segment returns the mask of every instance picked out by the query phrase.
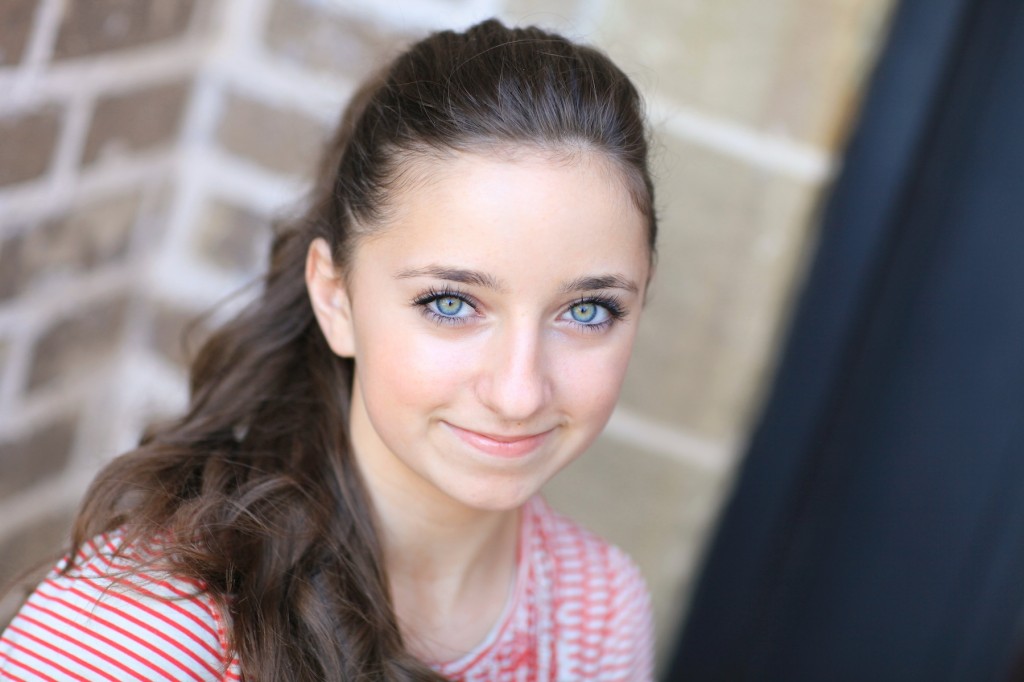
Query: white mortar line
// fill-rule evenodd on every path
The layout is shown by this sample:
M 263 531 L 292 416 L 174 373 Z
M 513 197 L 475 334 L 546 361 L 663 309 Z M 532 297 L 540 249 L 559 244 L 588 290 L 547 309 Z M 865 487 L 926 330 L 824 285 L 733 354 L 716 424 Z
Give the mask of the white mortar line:
M 132 360 L 147 347 L 149 332 L 153 325 L 153 309 L 151 301 L 142 296 L 135 296 L 129 301 L 120 341 L 120 351 L 111 364 L 104 389 L 110 400 L 103 401 L 93 400 L 84 404 L 84 414 L 79 426 L 79 447 L 75 448 L 71 465 L 108 460 L 135 446 L 139 431 L 133 428 L 138 421 L 137 414 L 145 409 L 146 392 L 139 387 L 144 384 L 147 390 L 152 390 L 159 379 L 150 372 L 132 371 Z M 142 273 L 149 259 L 146 255 L 138 255 Z M 148 215 L 143 207 L 137 222 L 146 220 Z
M 224 91 L 239 91 L 265 102 L 279 106 L 284 103 L 332 125 L 336 123 L 341 107 L 354 89 L 354 84 L 342 75 L 301 68 L 275 58 L 260 39 L 270 10 L 267 0 L 238 0 L 225 6 L 221 19 L 225 28 L 210 53 L 207 63 L 199 74 L 201 86 L 215 93 L 218 100 L 222 99 Z M 206 124 L 211 135 L 216 118 L 213 118 Z
M 252 278 L 245 279 L 201 262 L 179 252 L 160 254 L 146 274 L 145 285 L 148 294 L 182 309 L 203 312 L 211 311 L 210 324 L 215 325 L 224 322 L 259 293 L 258 282 L 249 287 Z M 181 273 L 188 273 L 186 278 L 181 277 Z
M 0 426 L 0 440 L 15 440 L 32 434 L 51 423 L 54 419 L 72 413 L 88 398 L 95 395 L 97 378 L 96 372 L 84 372 L 76 376 L 62 380 L 59 386 L 46 387 L 36 391 L 30 396 L 4 413 Z
M 134 444 L 120 432 L 131 392 L 124 382 L 125 359 L 123 355 L 103 369 L 101 377 L 94 375 L 90 392 L 91 399 L 81 401 L 75 443 L 69 457 L 68 468 L 74 470 L 95 470 L 113 458 L 131 449 Z M 122 349 L 126 346 L 123 334 L 120 340 Z
M 301 202 L 309 188 L 309 179 L 275 173 L 255 164 L 210 147 L 194 151 L 191 166 L 200 168 L 204 187 L 210 190 L 207 194 L 231 199 L 267 216 Z
M 21 101 L 34 96 L 40 78 L 51 57 L 63 10 L 63 2 L 59 0 L 43 0 L 36 9 L 33 30 L 20 67 L 15 72 L 9 84 L 0 83 L 0 90 L 10 93 L 10 104 L 17 107 Z
M 158 247 L 166 218 L 164 214 L 173 191 L 170 173 L 163 173 L 141 178 L 137 185 L 140 196 L 140 202 L 133 226 L 128 252 L 130 258 L 146 258 Z
M 239 292 L 248 280 L 209 264 L 198 258 L 191 244 L 209 188 L 218 171 L 215 165 L 202 163 L 184 163 L 181 167 L 189 169 L 185 181 L 180 184 L 164 238 L 144 267 L 142 280 L 149 295 L 188 310 L 206 310 L 216 304 L 220 304 L 211 322 L 223 320 L 247 302 L 259 290 L 252 288 Z M 249 185 L 249 192 L 258 192 L 258 185 Z M 230 295 L 230 301 L 224 301 Z
M 387 25 L 415 36 L 431 30 L 444 29 L 463 29 L 476 22 L 497 14 L 499 9 L 499 3 L 493 0 L 472 0 L 458 4 L 454 4 L 443 0 L 419 0 L 415 2 L 382 2 L 378 0 L 312 0 L 308 3 L 323 8 L 328 11 L 366 19 L 379 25 Z
M 207 170 L 201 165 L 190 162 L 194 155 L 187 153 L 182 155 L 176 176 L 176 188 L 175 201 L 171 207 L 164 236 L 156 250 L 148 278 L 149 284 L 156 284 L 162 281 L 175 282 L 177 291 L 189 290 L 188 296 L 197 296 L 203 286 L 209 286 L 208 278 L 199 271 L 182 279 L 181 274 L 189 271 L 180 268 L 192 265 L 188 256 L 191 250 L 190 243 L 201 215 L 206 190 L 202 182 Z M 208 294 L 198 299 L 205 300 Z M 180 263 L 184 257 L 185 265 Z
M 217 20 L 221 26 L 214 31 L 217 37 L 207 58 L 214 60 L 229 58 L 236 58 L 246 60 L 256 52 L 261 40 L 262 31 L 266 23 L 270 7 L 268 0 L 225 0 Z
M 57 182 L 51 177 L 35 182 L 0 190 L 0 237 L 20 222 L 33 220 L 56 213 L 71 206 L 79 196 L 91 201 L 122 192 L 128 188 L 138 187 L 139 181 L 148 182 L 168 175 L 173 167 L 174 159 L 166 148 L 137 154 L 131 157 L 105 162 L 98 167 L 77 175 L 72 181 Z M 69 141 L 66 146 L 73 147 L 75 141 Z
M 146 417 L 150 415 L 155 404 L 166 413 L 170 411 L 180 412 L 188 401 L 184 375 L 166 363 L 148 356 L 146 350 L 140 347 L 123 355 L 121 361 L 113 365 L 65 379 L 59 385 L 36 392 L 30 399 L 10 412 L 0 426 L 0 439 L 7 440 L 25 437 L 47 427 L 56 416 L 77 415 L 77 423 L 65 470 L 94 472 L 111 459 L 135 447 Z
M 190 102 L 179 138 L 183 148 L 177 159 L 174 175 L 175 199 L 170 209 L 165 232 L 146 271 L 145 286 L 151 295 L 173 302 L 188 309 L 205 308 L 239 285 L 236 280 L 194 259 L 190 245 L 211 185 L 231 172 L 212 166 L 205 150 L 213 147 L 213 140 L 230 71 L 225 74 L 224 63 L 237 63 L 239 72 L 246 71 L 241 64 L 249 63 L 257 52 L 256 45 L 269 8 L 268 0 L 228 0 L 220 6 L 214 18 L 214 41 L 202 55 L 202 68 L 198 70 Z M 258 185 L 250 185 L 247 204 L 256 196 L 264 195 Z M 186 279 L 179 276 L 184 272 L 190 273 Z
M 149 236 L 138 257 L 139 281 L 150 298 L 159 298 L 193 310 L 206 307 L 223 296 L 226 290 L 237 288 L 237 283 L 225 274 L 190 259 L 189 241 L 198 219 L 211 175 L 203 157 L 197 158 L 194 152 L 209 145 L 219 116 L 224 82 L 217 70 L 217 59 L 229 54 L 234 60 L 244 61 L 251 57 L 259 28 L 268 8 L 267 0 L 232 0 L 213 7 L 211 39 L 194 50 L 189 71 L 194 77 L 188 105 L 180 130 L 172 167 L 167 168 L 173 180 L 174 199 L 171 203 L 162 234 Z M 89 439 L 91 443 L 101 443 L 118 452 L 102 453 L 76 452 L 79 463 L 99 457 L 107 458 L 135 445 L 153 389 L 154 385 L 164 386 L 160 393 L 168 394 L 172 388 L 183 394 L 187 392 L 180 377 L 169 378 L 170 370 L 156 371 L 161 364 L 153 360 L 147 361 L 146 336 L 153 321 L 153 314 L 147 303 L 140 302 L 128 311 L 125 352 L 114 368 L 112 376 L 120 389 L 112 395 L 114 413 L 106 432 Z M 146 206 L 152 205 L 163 189 L 155 178 L 148 188 Z M 140 219 L 151 219 L 150 211 L 141 211 Z
M 615 410 L 605 430 L 606 435 L 638 446 L 654 453 L 665 455 L 709 471 L 720 472 L 730 467 L 735 460 L 736 448 L 734 444 L 727 441 L 714 441 L 694 435 L 676 427 L 666 425 L 643 417 L 625 408 L 620 407 Z
M 814 184 L 827 180 L 832 171 L 832 158 L 827 152 L 791 139 L 763 133 L 742 125 L 648 95 L 647 99 L 650 119 L 655 127 L 662 127 L 672 134 L 742 160 L 756 166 Z
M 208 68 L 197 75 L 190 94 L 188 105 L 183 118 L 178 140 L 181 148 L 187 152 L 192 149 L 206 146 L 212 135 L 212 129 L 220 114 L 222 96 L 220 92 L 223 86 L 218 78 L 210 76 Z M 188 159 L 183 156 L 180 160 L 177 169 L 180 181 L 188 177 L 181 172 Z
M 118 388 L 116 393 L 118 417 L 111 421 L 111 430 L 108 436 L 109 452 L 80 454 L 94 463 L 98 458 L 104 461 L 136 447 L 148 420 L 156 415 L 181 415 L 187 408 L 188 396 L 187 377 L 181 370 L 148 351 L 145 345 L 141 344 L 126 354 L 115 375 Z
M 218 84 L 202 78 L 195 84 L 179 138 L 181 144 L 173 173 L 174 187 L 174 199 L 169 208 L 163 234 L 156 238 L 153 248 L 154 257 L 148 272 L 147 285 L 156 280 L 161 273 L 172 281 L 180 279 L 180 273 L 169 272 L 161 266 L 170 255 L 188 250 L 188 241 L 200 216 L 208 170 L 205 164 L 195 162 L 196 150 L 203 148 L 212 141 L 212 128 L 219 115 L 220 96 Z M 184 279 L 190 282 L 191 276 Z
M 297 110 L 310 115 L 324 123 L 332 126 L 337 123 L 342 107 L 354 91 L 355 84 L 344 76 L 303 69 L 277 60 L 268 55 L 256 54 L 247 59 L 226 59 L 215 64 L 213 70 L 227 85 L 226 89 L 241 93 L 274 106 Z
M 179 43 L 141 48 L 125 54 L 117 53 L 50 65 L 45 72 L 31 78 L 15 73 L 0 74 L 0 92 L 17 87 L 23 88 L 18 97 L 0 98 L 0 111 L 22 110 L 41 102 L 66 99 L 80 92 L 124 92 L 190 77 L 201 65 L 205 50 L 197 40 L 188 40 Z M 28 86 L 20 84 L 27 81 Z
M 301 199 L 307 185 L 303 180 L 268 172 L 246 161 L 233 158 L 212 148 L 197 145 L 183 154 L 179 167 L 177 196 L 168 220 L 167 230 L 159 247 L 149 281 L 152 291 L 162 296 L 171 294 L 176 301 L 189 298 L 209 304 L 240 284 L 237 278 L 218 272 L 195 259 L 191 245 L 207 199 L 211 196 L 226 196 L 267 215 L 288 207 Z M 175 282 L 175 291 L 168 291 L 162 282 Z M 190 276 L 183 281 L 180 272 L 190 272 Z M 203 296 L 202 287 L 213 287 Z M 181 268 L 195 268 L 195 273 Z
M 51 283 L 30 289 L 0 308 L 0 329 L 15 329 L 28 333 L 38 333 L 52 321 L 99 300 L 105 300 L 133 292 L 139 275 L 139 263 L 127 262 L 110 265 L 100 270 L 79 274 L 65 281 Z
M 68 101 L 64 115 L 62 128 L 53 162 L 53 168 L 50 178 L 50 195 L 66 195 L 73 191 L 77 180 L 79 166 L 94 105 L 94 97 L 89 93 L 75 93 Z

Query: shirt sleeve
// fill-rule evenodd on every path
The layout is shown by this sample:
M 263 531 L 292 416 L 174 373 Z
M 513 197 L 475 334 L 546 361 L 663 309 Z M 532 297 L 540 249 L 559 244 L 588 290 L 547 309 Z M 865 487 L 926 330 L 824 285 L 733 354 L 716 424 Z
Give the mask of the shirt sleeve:
M 605 641 L 603 670 L 609 680 L 620 680 L 624 682 L 651 682 L 654 677 L 654 650 L 655 646 L 654 623 L 651 597 L 645 581 L 639 569 L 629 556 L 614 547 L 611 558 L 613 566 L 611 616 L 609 623 L 609 635 Z
M 224 625 L 214 601 L 188 580 L 161 573 L 129 570 L 132 563 L 116 564 L 108 547 L 94 541 L 70 574 L 59 573 L 60 565 L 35 589 L 0 638 L 0 679 L 23 680 L 238 680 L 237 664 L 228 660 Z

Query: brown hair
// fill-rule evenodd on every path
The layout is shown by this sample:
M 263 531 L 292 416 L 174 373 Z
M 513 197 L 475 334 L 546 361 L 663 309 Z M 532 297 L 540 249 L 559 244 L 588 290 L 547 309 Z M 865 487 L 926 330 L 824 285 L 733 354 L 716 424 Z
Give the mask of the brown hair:
M 346 441 L 353 361 L 332 354 L 315 320 L 305 286 L 304 267 L 309 244 L 319 236 L 329 243 L 335 263 L 344 270 L 361 226 L 380 224 L 404 165 L 412 156 L 525 144 L 555 152 L 583 149 L 600 152 L 616 166 L 646 224 L 653 258 L 656 227 L 641 102 L 630 80 L 601 53 L 536 28 L 508 28 L 491 19 L 462 32 L 440 31 L 415 44 L 357 92 L 325 151 L 307 212 L 277 229 L 260 297 L 206 341 L 190 368 L 190 406 L 183 417 L 146 433 L 137 448 L 113 461 L 91 486 L 73 531 L 72 554 L 94 534 L 121 527 L 128 544 L 160 537 L 173 570 L 202 582 L 230 616 L 230 642 L 249 680 L 436 680 L 441 678 L 405 650 L 391 603 L 371 503 Z

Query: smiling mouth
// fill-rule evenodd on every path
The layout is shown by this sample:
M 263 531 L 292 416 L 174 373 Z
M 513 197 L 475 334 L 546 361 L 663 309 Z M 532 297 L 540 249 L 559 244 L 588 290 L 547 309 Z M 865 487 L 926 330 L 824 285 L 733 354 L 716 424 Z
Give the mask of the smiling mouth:
M 450 430 L 464 442 L 478 450 L 487 454 L 499 457 L 510 458 L 524 457 L 537 449 L 555 429 L 551 429 L 537 434 L 510 435 L 486 434 L 462 428 L 447 422 L 443 422 Z

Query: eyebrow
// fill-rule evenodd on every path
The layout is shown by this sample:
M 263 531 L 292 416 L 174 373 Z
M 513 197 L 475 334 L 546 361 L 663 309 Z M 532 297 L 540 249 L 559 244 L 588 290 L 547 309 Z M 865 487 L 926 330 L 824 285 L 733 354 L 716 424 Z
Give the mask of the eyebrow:
M 582 291 L 606 289 L 622 289 L 634 293 L 638 293 L 638 286 L 630 280 L 622 276 L 611 274 L 613 275 L 592 276 L 580 277 L 564 284 L 559 289 L 564 293 Z
M 499 281 L 489 274 L 473 270 L 435 265 L 430 265 L 420 268 L 403 270 L 396 274 L 396 278 L 401 279 L 429 276 L 444 280 L 483 287 L 499 291 L 504 291 L 504 287 Z
M 396 274 L 396 279 L 406 279 L 427 276 L 449 281 L 484 287 L 500 292 L 507 290 L 501 282 L 489 274 L 474 270 L 436 265 L 431 265 L 423 267 L 403 270 Z M 615 274 L 595 276 L 583 276 L 564 283 L 559 288 L 560 292 L 565 293 L 609 289 L 620 289 L 638 294 L 639 288 L 635 283 L 625 277 Z

